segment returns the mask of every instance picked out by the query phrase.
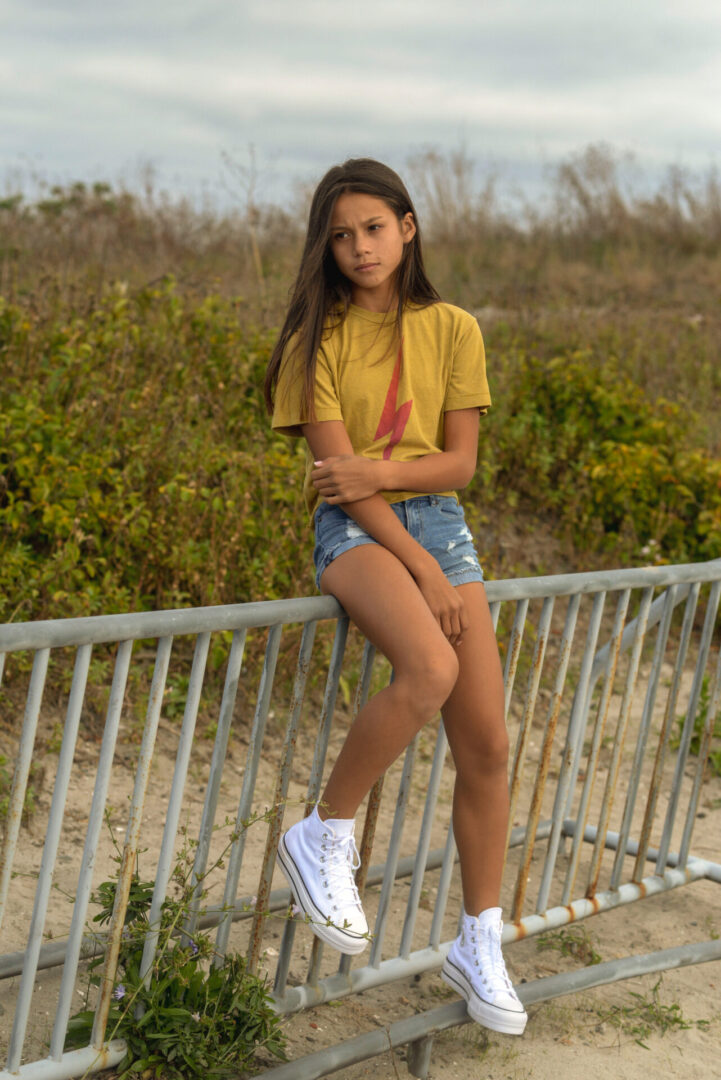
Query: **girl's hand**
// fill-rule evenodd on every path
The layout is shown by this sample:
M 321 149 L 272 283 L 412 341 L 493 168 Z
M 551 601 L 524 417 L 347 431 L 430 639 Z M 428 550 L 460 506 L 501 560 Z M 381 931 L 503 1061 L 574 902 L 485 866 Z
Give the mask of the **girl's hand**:
M 312 470 L 311 477 L 313 485 L 326 502 L 333 504 L 357 501 L 368 498 L 382 490 L 382 462 L 351 454 L 330 457 L 314 463 L 316 467 Z
M 461 644 L 463 636 L 469 625 L 463 601 L 457 589 L 452 586 L 436 561 L 432 560 L 421 570 L 414 573 L 416 582 L 433 614 L 451 645 L 456 646 Z

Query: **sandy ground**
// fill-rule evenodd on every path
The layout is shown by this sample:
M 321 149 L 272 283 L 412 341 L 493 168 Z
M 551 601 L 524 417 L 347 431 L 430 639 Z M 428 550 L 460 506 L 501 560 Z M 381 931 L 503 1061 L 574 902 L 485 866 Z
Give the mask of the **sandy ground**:
M 471 1023 L 441 1034 L 435 1038 L 429 1076 L 434 1079 L 567 1080 L 610 1075 L 631 1080 L 644 1080 L 649 1070 L 661 1077 L 721 1078 L 721 961 L 666 973 L 618 983 L 531 1007 L 527 1031 L 522 1038 L 494 1035 Z M 600 915 L 583 923 L 585 937 L 603 961 L 721 936 L 721 888 L 712 882 L 698 882 L 673 892 Z M 455 999 L 433 971 L 293 1016 L 285 1022 L 290 1057 L 298 1057 L 417 1012 L 435 1008 Z M 45 939 L 67 934 L 97 756 L 97 744 L 87 743 L 79 749 L 67 810 Z M 48 758 L 36 812 L 21 832 L 21 860 L 13 883 L 1 951 L 6 954 L 25 945 L 42 847 L 55 758 Z M 167 789 L 172 772 L 177 727 L 163 720 L 145 813 L 144 846 L 156 851 L 164 820 Z M 580 967 L 579 958 L 561 955 L 559 937 L 552 948 L 540 950 L 536 938 L 510 945 L 505 952 L 510 972 L 517 983 Z M 38 974 L 24 1060 L 45 1056 L 60 976 L 57 968 Z M 692 850 L 695 855 L 719 862 L 721 827 L 721 779 L 711 777 L 702 791 Z M 112 785 L 110 828 L 122 840 L 137 746 L 130 742 L 120 745 Z M 351 1080 L 408 1076 L 403 1048 L 333 1074 Z M 246 745 L 240 736 L 231 745 L 223 781 L 222 808 L 232 814 L 243 773 Z M 212 746 L 207 740 L 192 763 L 185 810 L 189 821 L 197 821 L 202 807 L 203 779 Z M 18 978 L 0 982 L 0 1046 L 8 1045 Z M 264 942 L 264 962 L 271 972 L 283 924 L 270 919 Z M 651 1032 L 640 1039 L 632 1011 L 656 1002 Z M 271 799 L 275 764 L 271 754 L 261 769 L 260 795 Z M 248 836 L 247 865 L 259 866 L 264 842 L 260 832 Z M 379 821 L 379 852 L 389 831 L 394 798 L 391 790 Z M 308 768 L 298 768 L 290 793 L 297 817 Z M 389 938 L 391 945 L 402 921 L 405 885 L 399 887 Z M 454 881 L 444 938 L 450 938 L 459 900 L 458 881 Z M 433 844 L 442 842 L 442 821 L 448 817 L 450 788 L 445 786 L 439 801 L 439 833 Z M 421 813 L 425 791 L 420 780 L 413 789 L 410 818 Z M 419 931 L 428 926 L 434 900 L 431 891 L 419 914 Z M 98 866 L 107 868 L 112 851 L 108 832 L 104 831 Z M 372 912 L 379 889 L 369 888 L 366 903 Z M 235 945 L 241 948 L 243 932 L 239 928 Z M 302 965 L 290 973 L 302 980 Z M 308 959 L 301 942 L 299 960 Z M 421 757 L 430 758 L 430 751 L 422 746 Z M 285 884 L 278 874 L 273 886 Z

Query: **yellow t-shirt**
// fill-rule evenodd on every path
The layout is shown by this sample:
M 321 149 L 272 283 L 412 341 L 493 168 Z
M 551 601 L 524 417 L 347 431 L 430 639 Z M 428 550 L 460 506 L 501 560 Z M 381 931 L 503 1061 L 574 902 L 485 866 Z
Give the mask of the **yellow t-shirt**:
M 486 376 L 483 340 L 476 319 L 464 310 L 439 301 L 426 307 L 410 306 L 403 312 L 401 348 L 394 340 L 395 313 L 376 313 L 351 305 L 344 321 L 324 338 L 316 360 L 315 421 L 343 420 L 355 453 L 374 459 L 412 460 L 444 450 L 444 412 L 477 406 L 484 413 L 491 402 Z M 300 425 L 308 420 L 302 410 L 303 369 L 299 353 L 291 351 L 281 363 L 272 422 L 273 429 L 291 436 L 302 435 Z M 308 450 L 304 493 L 309 511 L 313 515 L 320 498 L 311 482 L 312 456 Z M 420 494 L 411 491 L 381 492 L 390 503 Z

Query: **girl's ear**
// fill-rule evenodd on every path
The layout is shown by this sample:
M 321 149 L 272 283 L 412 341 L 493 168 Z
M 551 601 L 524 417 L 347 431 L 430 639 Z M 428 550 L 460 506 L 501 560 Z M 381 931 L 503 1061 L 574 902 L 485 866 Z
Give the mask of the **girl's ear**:
M 416 224 L 412 212 L 407 212 L 401 221 L 401 233 L 403 238 L 403 242 L 407 244 L 412 240 L 416 233 Z

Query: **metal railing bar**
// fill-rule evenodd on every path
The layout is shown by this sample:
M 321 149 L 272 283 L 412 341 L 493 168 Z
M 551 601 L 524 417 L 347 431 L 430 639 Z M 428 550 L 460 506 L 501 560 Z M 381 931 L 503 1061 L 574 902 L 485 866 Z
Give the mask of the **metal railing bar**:
M 204 632 L 241 631 L 266 628 L 287 623 L 301 623 L 312 620 L 333 619 L 344 613 L 339 603 L 330 595 L 160 611 L 150 611 L 0 625 L 0 652 L 72 645 L 110 643 L 120 640 L 148 639 L 169 636 L 197 635 Z
M 634 639 L 628 664 L 623 696 L 614 734 L 612 757 L 609 766 L 599 818 L 599 830 L 590 866 L 586 894 L 589 897 L 595 894 L 604 850 L 604 837 L 608 827 L 617 782 L 620 769 L 634 691 L 639 670 L 641 653 L 645 636 L 653 592 L 652 588 L 647 588 L 642 595 L 638 616 L 634 621 Z
M 92 646 L 83 646 L 78 651 L 75 664 L 52 799 L 48 817 L 48 826 L 42 855 L 29 931 L 24 966 L 19 988 L 14 1021 L 10 1042 L 8 1060 L 19 1061 L 24 1041 L 48 905 L 63 819 L 90 660 Z
M 438 948 L 440 943 L 443 919 L 445 914 L 454 865 L 458 857 L 453 830 L 451 822 L 447 830 L 446 843 L 443 855 L 440 878 L 437 890 L 429 941 L 429 945 L 433 948 Z
M 153 612 L 141 612 L 0 625 L 0 652 L 114 642 L 121 640 L 193 635 L 206 631 L 233 631 L 332 618 L 342 614 L 342 608 L 332 596 L 319 596 Z M 489 603 L 593 593 L 628 588 L 663 587 L 674 583 L 707 582 L 716 580 L 721 574 L 721 558 L 700 563 L 576 573 L 487 582 L 485 588 Z
M 349 629 L 349 620 L 346 615 L 338 620 L 334 638 L 324 696 L 318 723 L 318 731 L 308 785 L 306 816 L 311 812 L 320 795 L 323 773 L 337 696 Z
M 669 632 L 675 604 L 675 586 L 666 591 L 663 615 L 657 630 L 650 673 L 646 683 L 646 690 L 641 718 L 636 735 L 636 741 L 630 775 L 626 785 L 626 796 L 620 831 L 622 840 L 627 839 L 630 834 L 638 793 L 658 687 L 661 669 L 666 650 Z M 619 850 L 611 875 L 611 887 L 615 886 L 621 878 L 623 858 Z
M 586 773 L 576 818 L 576 827 L 561 901 L 564 905 L 570 901 L 578 871 L 581 848 L 581 838 L 587 822 L 588 810 L 595 782 L 598 759 L 605 731 L 613 684 L 621 648 L 621 642 L 631 591 L 627 589 L 622 591 L 618 597 L 608 652 L 605 677 L 596 715 L 590 750 L 586 762 Z M 591 685 L 591 673 L 589 672 L 583 688 L 584 702 L 581 710 L 581 683 L 574 699 L 570 728 L 574 729 L 575 711 L 579 712 L 578 723 L 581 733 L 577 737 L 578 744 L 582 742 L 590 705 Z M 580 754 L 577 745 L 571 772 L 573 782 L 569 779 L 566 801 L 566 814 L 570 814 L 574 788 L 580 764 Z M 563 817 L 561 803 L 554 805 L 554 816 Z M 598 630 L 592 629 L 594 616 L 589 631 L 589 645 L 591 633 L 597 638 Z M 569 742 L 573 739 L 570 733 Z
M 269 898 L 277 848 L 282 826 L 284 808 L 290 782 L 291 771 L 309 669 L 317 626 L 316 621 L 304 624 L 301 640 L 285 735 L 272 806 L 272 816 L 269 822 L 264 855 L 257 891 L 257 896 L 247 955 L 249 970 L 255 972 L 261 951 L 266 904 Z M 225 957 L 232 921 L 227 913 L 219 928 L 216 940 L 217 957 Z M 233 903 L 238 883 L 227 876 L 223 903 L 227 908 Z
M 508 644 L 504 674 L 505 717 L 507 723 L 517 668 L 523 637 L 529 602 L 526 598 L 517 602 L 513 624 Z
M 404 958 L 409 954 L 414 930 L 425 872 L 425 867 L 430 844 L 430 837 L 443 770 L 448 748 L 448 742 L 443 724 L 439 728 L 424 807 L 416 854 L 416 863 L 410 886 L 406 908 L 406 912 L 399 949 L 399 955 Z
M 670 845 L 671 835 L 680 797 L 682 782 L 688 758 L 703 683 L 703 679 L 711 647 L 721 593 L 721 581 L 717 581 L 712 584 L 708 600 L 688 707 L 680 741 L 660 847 L 659 861 L 662 866 L 665 854 Z
M 252 804 L 261 756 L 283 625 L 274 625 L 269 631 L 253 720 L 250 732 L 246 760 L 233 835 L 228 855 L 224 902 L 229 903 L 236 893 L 244 854 L 248 824 L 251 817 Z M 223 920 L 219 926 L 216 941 L 214 964 L 222 963 L 223 941 L 229 928 L 228 920 Z
M 99 992 L 90 1044 L 99 1049 L 103 1044 L 110 1007 L 124 922 L 140 840 L 143 806 L 151 769 L 152 759 L 169 664 L 173 637 L 159 638 L 156 659 L 137 766 L 124 845 L 116 884 L 113 910 L 109 926 L 104 965 L 100 975 Z
M 538 765 L 527 821 L 526 837 L 521 857 L 512 907 L 512 919 L 520 916 L 527 888 L 529 871 L 535 845 L 535 834 L 540 818 L 546 781 L 548 776 L 565 681 L 581 598 L 577 593 L 568 600 L 561 642 L 557 659 L 555 676 L 548 708 Z
M 709 703 L 699 750 L 698 762 L 694 777 L 680 849 L 681 864 L 684 865 L 689 856 L 689 850 L 692 833 L 695 822 L 706 763 L 710 752 L 711 744 L 715 729 L 715 723 L 721 703 L 721 648 L 720 646 L 709 698 Z
M 209 649 L 210 633 L 204 632 L 198 636 L 196 643 L 176 756 L 176 761 L 155 877 L 155 882 L 148 919 L 149 927 L 145 938 L 140 970 L 141 976 L 149 986 L 152 961 L 155 956 L 161 921 L 162 907 L 166 897 L 173 864 L 173 857 L 188 770 Z
M 575 772 L 574 767 L 576 761 L 580 756 L 587 720 L 587 694 L 592 660 L 596 647 L 607 593 L 597 593 L 593 601 L 577 685 L 572 701 L 570 717 L 560 764 L 552 815 L 554 825 L 547 848 L 535 910 L 546 910 L 561 840 L 561 823 L 565 804 L 572 799 L 570 781 Z M 563 677 L 565 681 L 568 664 L 567 658 L 563 668 Z
M 319 797 L 330 734 L 349 628 L 349 621 L 346 615 L 338 619 L 335 633 L 319 721 L 312 764 L 307 788 L 305 816 L 311 813 Z M 289 973 L 292 950 L 297 924 L 296 920 L 289 918 L 285 923 L 275 975 L 273 992 L 278 994 L 283 993 Z M 284 890 L 288 896 L 286 908 L 290 902 L 291 896 L 290 890 Z
M 48 648 L 37 651 L 34 658 L 20 741 L 6 817 L 4 841 L 0 866 L 0 929 L 3 923 L 7 898 L 23 812 L 37 728 L 38 720 L 50 654 Z
M 227 753 L 227 748 L 241 673 L 246 637 L 246 630 L 234 632 L 229 655 L 217 727 L 198 837 L 198 842 L 191 879 L 196 891 L 186 923 L 187 933 L 192 935 L 196 924 L 201 890 L 199 883 L 205 873 L 219 797 L 223 768 Z
M 117 1066 L 125 1055 L 127 1047 L 124 1040 L 112 1040 L 99 1050 L 92 1047 L 87 1047 L 61 1054 L 59 1058 L 46 1058 L 40 1061 L 32 1062 L 19 1066 L 12 1074 L 8 1071 L 0 1070 L 0 1080 L 52 1080 L 69 1080 L 74 1077 L 81 1077 Z
M 527 750 L 532 730 L 532 724 L 553 611 L 555 601 L 553 597 L 547 597 L 544 601 L 538 627 L 531 665 L 528 677 L 525 701 L 520 725 L 516 741 L 510 782 L 509 833 L 516 811 Z
M 382 957 L 382 949 L 394 883 L 398 876 L 399 854 L 403 828 L 410 794 L 412 777 L 419 734 L 417 734 L 406 749 L 385 865 L 369 960 L 370 966 L 378 966 Z
M 689 856 L 687 861 L 704 865 L 705 871 L 702 876 L 721 884 L 721 864 L 711 862 L 705 859 L 699 859 L 693 856 Z M 605 845 L 609 850 L 618 850 L 620 839 L 619 832 L 607 831 Z M 599 833 L 595 826 L 586 826 L 582 839 L 586 842 L 595 843 Z M 638 854 L 639 842 L 630 837 L 626 842 L 625 854 L 633 857 Z M 681 857 L 679 852 L 669 852 L 667 856 L 667 867 L 678 868 L 681 864 Z M 563 827 L 564 835 L 571 836 L 575 835 L 575 819 L 566 819 Z M 646 862 L 654 862 L 658 859 L 659 849 L 649 847 L 646 854 Z
M 366 811 L 360 845 L 358 849 L 360 865 L 355 874 L 355 879 L 361 900 L 364 892 L 368 864 L 372 850 L 384 783 L 384 773 L 374 783 L 367 797 Z M 365 706 L 370 690 L 372 672 L 376 654 L 376 647 L 366 640 L 364 648 L 360 675 L 356 689 L 352 718 L 353 724 L 361 709 Z M 323 952 L 323 943 L 316 937 L 313 943 L 309 973 L 309 979 L 313 982 L 317 977 Z M 338 971 L 348 970 L 352 961 L 351 955 L 341 955 Z M 391 682 L 394 675 L 391 670 Z
M 78 966 L 83 946 L 84 933 L 100 832 L 103 823 L 112 766 L 133 647 L 133 641 L 120 642 L 117 652 L 89 815 L 86 836 L 75 895 L 73 911 L 50 1046 L 50 1057 L 57 1061 L 62 1057 L 68 1020 L 72 1004 Z
M 663 721 L 659 732 L 653 769 L 649 786 L 643 823 L 641 827 L 641 839 L 639 851 L 633 873 L 633 879 L 642 874 L 645 852 L 649 845 L 654 824 L 659 793 L 663 776 L 668 745 L 675 716 L 676 704 L 681 683 L 681 671 L 686 662 L 691 634 L 699 593 L 699 585 L 689 588 L 674 672 L 666 699 Z M 662 623 L 662 629 L 658 632 L 668 638 L 668 628 L 663 629 L 666 623 Z M 668 590 L 669 595 L 675 592 L 678 586 L 673 586 Z M 661 677 L 658 671 L 656 678 Z M 669 622 L 672 611 L 668 615 Z M 655 677 L 652 671 L 651 678 Z

